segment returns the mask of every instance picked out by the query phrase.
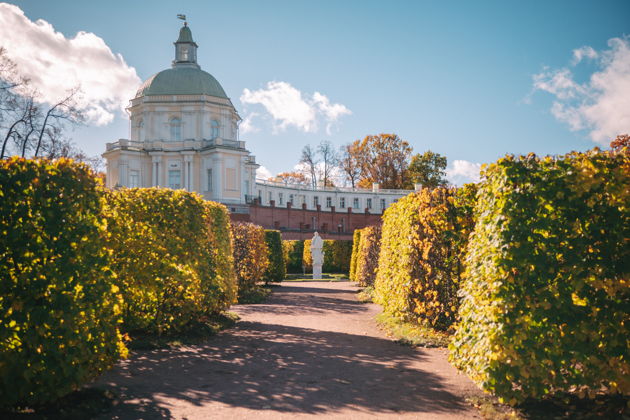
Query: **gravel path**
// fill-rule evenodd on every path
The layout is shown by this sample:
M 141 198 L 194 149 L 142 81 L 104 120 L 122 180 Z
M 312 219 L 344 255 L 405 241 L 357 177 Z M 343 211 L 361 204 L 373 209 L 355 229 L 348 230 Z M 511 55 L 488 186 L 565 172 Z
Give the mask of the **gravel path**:
M 110 387 L 123 398 L 103 419 L 287 419 L 312 417 L 353 419 L 372 418 L 466 419 L 481 418 L 465 400 L 465 396 L 480 393 L 472 383 L 448 364 L 444 349 L 414 349 L 398 345 L 389 339 L 376 327 L 373 318 L 381 309 L 376 305 L 356 302 L 356 287 L 346 282 L 297 282 L 284 284 L 276 289 L 266 305 L 239 305 L 234 309 L 242 317 L 236 327 L 214 337 L 205 344 L 180 348 L 138 352 L 102 377 L 96 385 Z

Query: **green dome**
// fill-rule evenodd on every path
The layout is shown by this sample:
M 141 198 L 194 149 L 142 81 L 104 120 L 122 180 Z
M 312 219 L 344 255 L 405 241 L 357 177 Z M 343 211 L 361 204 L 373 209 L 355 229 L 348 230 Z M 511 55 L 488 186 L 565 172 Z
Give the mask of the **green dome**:
M 171 95 L 206 95 L 223 98 L 227 98 L 225 91 L 214 77 L 208 73 L 196 67 L 183 67 L 175 66 L 174 68 L 168 69 L 155 74 L 142 84 L 136 94 L 136 98 L 142 96 Z
M 191 43 L 195 42 L 193 40 L 191 31 L 188 26 L 183 26 L 180 30 L 178 40 L 175 42 L 180 43 Z

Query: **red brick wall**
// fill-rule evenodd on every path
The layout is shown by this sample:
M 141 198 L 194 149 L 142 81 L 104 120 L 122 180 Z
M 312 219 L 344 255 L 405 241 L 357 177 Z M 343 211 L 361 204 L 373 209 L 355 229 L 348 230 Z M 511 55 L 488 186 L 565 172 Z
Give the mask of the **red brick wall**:
M 249 209 L 249 215 L 243 214 L 231 214 L 231 220 L 236 221 L 248 221 L 262 226 L 269 229 L 281 229 L 283 239 L 312 239 L 314 229 L 318 231 L 324 239 L 351 239 L 355 229 L 381 223 L 381 214 L 353 213 L 351 207 L 344 212 L 308 210 L 283 207 L 251 205 Z

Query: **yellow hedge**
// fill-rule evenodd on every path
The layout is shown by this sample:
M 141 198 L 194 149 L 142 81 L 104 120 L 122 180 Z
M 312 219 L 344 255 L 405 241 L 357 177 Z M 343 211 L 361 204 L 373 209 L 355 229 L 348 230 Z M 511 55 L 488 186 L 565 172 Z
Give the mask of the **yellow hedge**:
M 286 269 L 287 273 L 298 274 L 303 274 L 303 269 L 302 264 L 304 248 L 304 241 L 300 240 L 283 240 L 282 243 L 284 256 L 286 263 Z
M 508 156 L 485 168 L 475 211 L 478 218 L 468 249 L 466 276 L 463 286 L 460 319 L 451 348 L 451 357 L 456 365 L 482 386 L 510 403 L 566 392 L 592 396 L 598 392 L 630 394 L 630 248 L 630 160 L 625 153 L 611 154 L 596 149 L 586 153 L 573 153 L 557 158 L 518 157 Z
M 470 185 L 458 190 L 445 188 L 427 189 L 409 195 L 401 199 L 386 210 L 383 217 L 381 247 L 377 277 L 375 281 L 375 301 L 383 305 L 385 311 L 402 319 L 414 319 L 425 322 L 438 329 L 448 329 L 454 321 L 458 307 L 457 294 L 463 270 L 463 257 L 469 232 L 473 228 L 472 208 L 475 192 L 474 186 Z
M 355 279 L 361 287 L 373 286 L 375 281 L 379 258 L 381 234 L 381 226 L 369 226 L 361 229 L 360 240 L 357 252 L 356 263 L 356 268 Z
M 55 161 L 12 158 L 0 162 L 0 407 L 29 406 L 46 403 L 77 389 L 111 366 L 127 352 L 118 329 L 122 300 L 109 265 L 109 254 L 106 247 L 106 225 L 103 218 L 103 194 L 99 182 L 88 167 L 65 159 Z
M 349 273 L 349 277 L 351 281 L 356 281 L 356 271 L 357 259 L 362 229 L 355 229 L 354 234 L 353 232 L 352 250 L 350 264 Z
M 261 226 L 250 223 L 233 223 L 232 230 L 234 241 L 234 260 L 236 275 L 238 282 L 238 290 L 239 298 L 256 288 L 258 283 L 263 282 L 265 272 L 269 264 L 268 251 L 267 245 L 265 239 L 265 229 Z
M 201 316 L 223 310 L 234 301 L 236 286 L 232 265 L 227 211 L 224 206 L 204 201 L 198 194 L 184 191 L 159 188 L 123 189 L 108 193 L 109 210 L 108 215 L 109 245 L 112 250 L 112 267 L 118 276 L 118 284 L 124 297 L 123 315 L 125 330 L 163 333 L 182 330 Z

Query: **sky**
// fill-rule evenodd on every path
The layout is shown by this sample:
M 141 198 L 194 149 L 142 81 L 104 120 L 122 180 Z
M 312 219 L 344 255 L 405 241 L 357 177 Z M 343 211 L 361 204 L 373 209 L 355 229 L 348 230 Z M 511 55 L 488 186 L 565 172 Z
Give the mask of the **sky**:
M 139 1 L 78 2 L 65 0 L 32 0 L 0 3 L 0 43 L 47 100 L 53 101 L 69 88 L 81 84 L 88 123 L 71 134 L 76 144 L 90 155 L 103 153 L 106 142 L 129 137 L 129 125 L 124 108 L 142 81 L 170 66 L 181 21 L 175 15 L 186 14 L 198 49 L 198 63 L 220 82 L 243 119 L 239 135 L 268 175 L 294 169 L 303 147 L 328 140 L 338 147 L 371 134 L 395 133 L 410 143 L 417 154 L 430 149 L 447 157 L 449 180 L 458 184 L 477 179 L 480 165 L 494 161 L 506 154 L 559 154 L 605 146 L 618 134 L 630 132 L 630 1 L 382 1 Z

